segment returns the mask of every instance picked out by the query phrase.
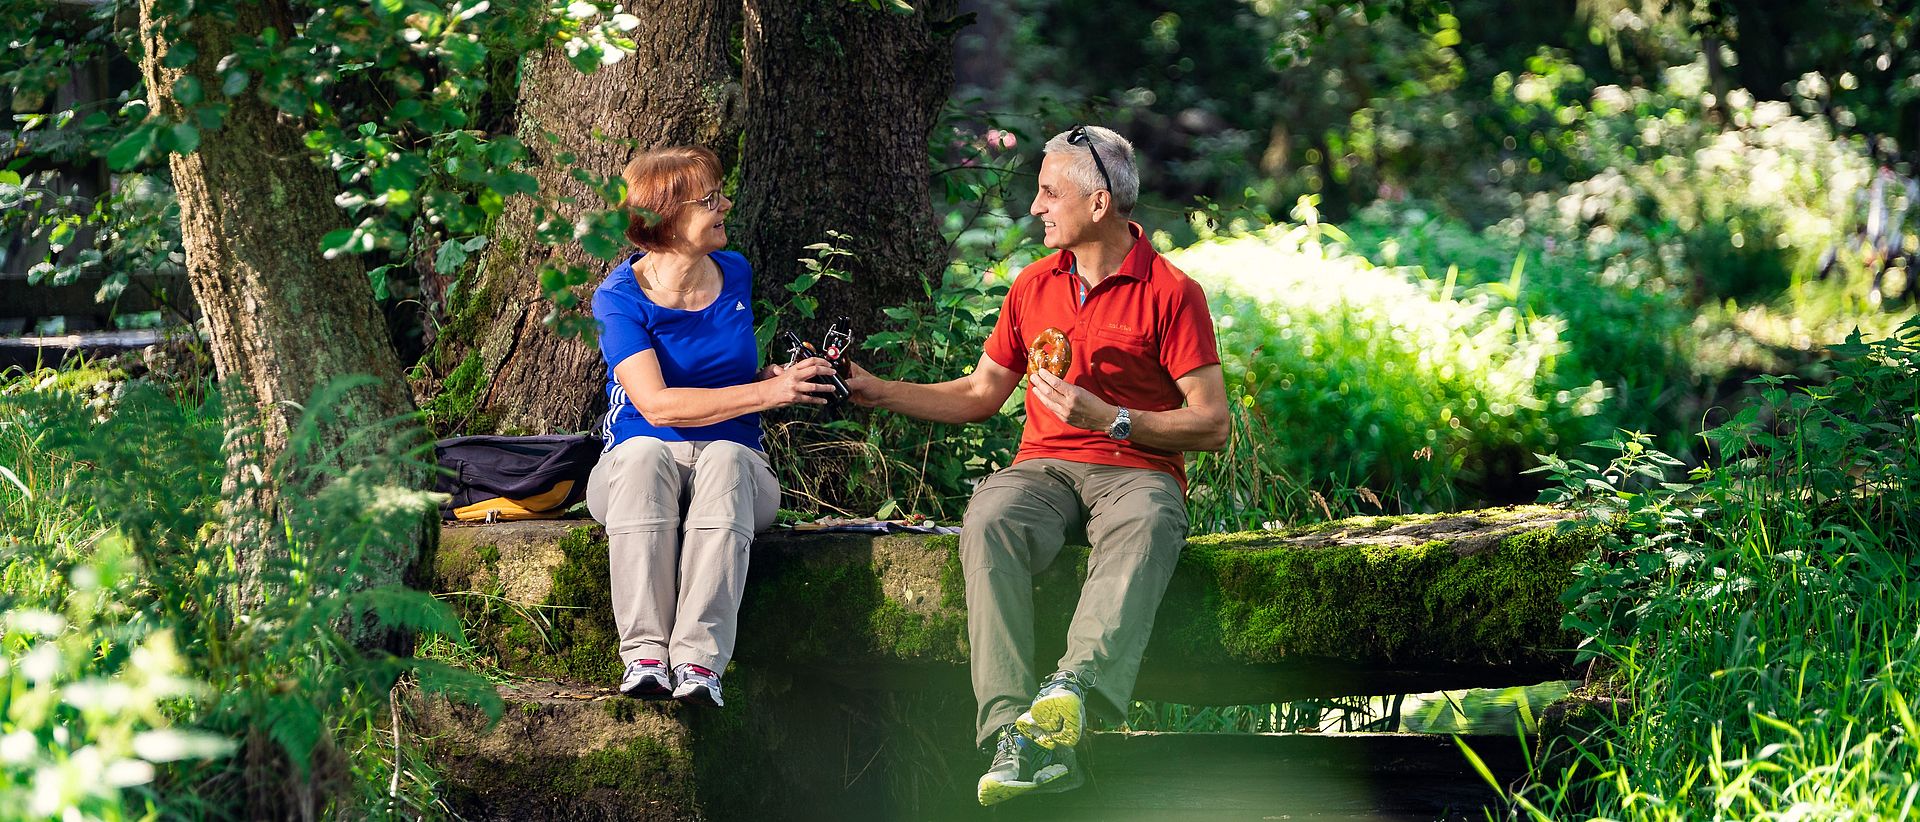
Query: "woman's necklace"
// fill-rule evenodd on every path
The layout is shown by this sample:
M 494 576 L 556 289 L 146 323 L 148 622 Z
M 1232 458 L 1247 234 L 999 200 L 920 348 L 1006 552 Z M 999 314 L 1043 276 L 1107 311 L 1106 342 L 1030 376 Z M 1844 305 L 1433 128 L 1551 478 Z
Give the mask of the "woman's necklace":
M 647 279 L 649 286 L 647 290 L 671 294 L 686 294 L 702 290 L 706 284 L 702 283 L 692 287 L 680 289 L 667 289 L 659 286 L 660 281 L 658 266 L 653 262 L 655 255 L 649 255 L 641 260 L 646 269 Z M 694 266 L 689 268 L 689 273 L 705 268 L 702 264 L 707 261 L 703 258 L 694 263 Z

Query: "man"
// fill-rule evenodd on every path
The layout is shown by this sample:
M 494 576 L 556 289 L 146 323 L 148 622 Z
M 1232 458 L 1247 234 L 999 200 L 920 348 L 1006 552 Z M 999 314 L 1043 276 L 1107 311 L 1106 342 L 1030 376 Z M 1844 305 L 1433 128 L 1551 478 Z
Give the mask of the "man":
M 1027 793 L 1065 791 L 1084 783 L 1075 755 L 1089 707 L 1109 718 L 1123 718 L 1157 609 L 1186 538 L 1184 453 L 1222 448 L 1230 423 L 1212 323 L 1201 287 L 1158 256 L 1138 225 L 1127 220 L 1139 188 L 1132 146 L 1105 127 L 1077 127 L 1048 141 L 1031 212 L 1044 224 L 1044 244 L 1059 251 L 1025 268 L 1014 282 L 978 365 L 969 375 L 940 384 L 883 381 L 856 367 L 849 383 L 855 401 L 928 420 L 955 423 L 983 420 L 997 412 L 1026 372 L 1033 339 L 1049 328 L 1065 332 L 1072 358 L 1065 379 L 1039 368 L 1028 378 L 1025 427 L 1015 463 L 980 482 L 966 512 L 961 536 L 979 743 L 995 755 L 977 788 L 980 802 L 988 805 Z M 1068 537 L 1084 533 L 1092 548 L 1086 580 L 1057 672 L 1039 683 L 1033 665 L 1033 575 L 1054 561 Z

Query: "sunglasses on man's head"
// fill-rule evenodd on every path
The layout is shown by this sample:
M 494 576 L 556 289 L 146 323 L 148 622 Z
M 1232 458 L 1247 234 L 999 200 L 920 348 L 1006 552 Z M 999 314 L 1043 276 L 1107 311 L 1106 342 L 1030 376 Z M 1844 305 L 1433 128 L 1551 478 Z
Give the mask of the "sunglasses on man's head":
M 1111 179 L 1098 152 L 1095 148 L 1092 136 L 1085 125 L 1076 125 L 1068 132 L 1067 141 L 1070 145 L 1084 146 L 1088 149 L 1103 180 L 1106 190 L 1112 191 Z

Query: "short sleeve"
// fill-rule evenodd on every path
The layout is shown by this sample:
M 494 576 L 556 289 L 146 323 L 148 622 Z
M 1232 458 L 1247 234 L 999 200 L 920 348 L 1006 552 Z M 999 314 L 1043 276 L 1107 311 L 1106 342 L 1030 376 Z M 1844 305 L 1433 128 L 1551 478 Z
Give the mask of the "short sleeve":
M 1160 348 L 1161 364 L 1175 381 L 1198 368 L 1220 363 L 1214 326 L 1203 290 L 1198 282 L 1186 278 L 1174 300 Z
M 996 363 L 1015 372 L 1024 372 L 1027 365 L 1027 347 L 1021 339 L 1017 314 L 1017 295 L 1024 284 L 1018 278 L 1004 298 L 1002 307 L 993 329 L 987 339 L 984 348 L 984 353 Z
M 600 328 L 599 344 L 609 372 L 631 356 L 655 347 L 656 342 L 637 311 L 638 306 L 614 292 L 603 289 L 595 292 L 593 300 L 593 314 Z

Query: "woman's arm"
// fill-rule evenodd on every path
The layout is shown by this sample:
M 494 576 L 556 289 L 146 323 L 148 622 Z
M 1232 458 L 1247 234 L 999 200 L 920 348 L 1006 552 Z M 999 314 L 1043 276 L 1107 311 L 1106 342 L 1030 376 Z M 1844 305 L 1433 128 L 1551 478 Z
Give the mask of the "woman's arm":
M 833 390 L 831 385 L 812 383 L 811 379 L 834 372 L 822 358 L 808 358 L 756 382 L 720 388 L 678 388 L 665 386 L 656 353 L 649 348 L 628 357 L 614 367 L 614 375 L 636 410 L 651 424 L 658 427 L 695 427 L 714 424 L 747 414 L 793 404 L 824 404 L 828 401 L 819 394 Z

